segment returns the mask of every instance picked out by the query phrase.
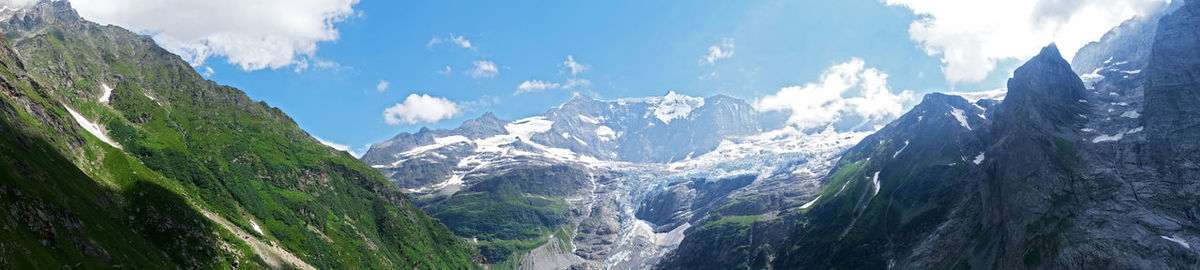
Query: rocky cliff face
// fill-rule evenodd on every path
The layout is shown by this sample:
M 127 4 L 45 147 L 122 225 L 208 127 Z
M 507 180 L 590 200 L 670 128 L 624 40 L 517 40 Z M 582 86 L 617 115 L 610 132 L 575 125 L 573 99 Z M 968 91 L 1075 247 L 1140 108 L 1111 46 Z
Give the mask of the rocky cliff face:
M 1197 103 L 1200 42 L 1200 3 L 1176 3 L 1155 15 L 1131 20 L 1080 51 L 1074 69 L 1084 74 L 1080 79 L 1052 44 L 1013 73 L 1004 102 L 977 105 L 987 113 L 964 118 L 960 129 L 935 128 L 957 123 L 936 118 L 938 107 L 963 109 L 962 115 L 976 115 L 961 103 L 933 94 L 907 114 L 869 137 L 842 155 L 837 167 L 824 178 L 819 197 L 810 203 L 786 212 L 788 218 L 719 223 L 695 229 L 658 268 L 894 268 L 927 269 L 966 268 L 1002 269 L 1197 268 L 1195 201 L 1197 197 L 1196 169 Z M 780 231 L 788 232 L 787 240 L 769 240 Z

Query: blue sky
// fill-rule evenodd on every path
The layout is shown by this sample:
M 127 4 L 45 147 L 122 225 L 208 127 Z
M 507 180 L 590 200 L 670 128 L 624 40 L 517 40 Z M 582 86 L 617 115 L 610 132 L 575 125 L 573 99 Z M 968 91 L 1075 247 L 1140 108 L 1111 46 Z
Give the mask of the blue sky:
M 362 153 L 368 144 L 385 140 L 400 132 L 414 132 L 421 127 L 450 128 L 486 112 L 494 112 L 501 118 L 516 119 L 541 113 L 570 99 L 575 91 L 598 98 L 658 96 L 671 91 L 694 96 L 725 94 L 753 101 L 789 87 L 818 81 L 829 67 L 855 59 L 887 75 L 887 86 L 893 93 L 911 89 L 918 97 L 905 102 L 905 110 L 919 99 L 919 95 L 935 91 L 974 91 L 1001 88 L 1012 69 L 1042 46 L 1061 37 L 1057 34 L 1021 42 L 1020 52 L 990 54 L 997 66 L 981 78 L 947 80 L 943 51 L 952 51 L 957 42 L 914 34 L 913 22 L 943 16 L 947 21 L 924 30 L 953 36 L 952 17 L 917 0 L 773 1 L 425 1 L 332 0 L 283 1 L 281 5 L 303 5 L 316 11 L 294 7 L 296 16 L 277 18 L 286 22 L 310 13 L 322 16 L 311 20 L 321 29 L 305 32 L 284 22 L 282 30 L 266 28 L 262 31 L 298 32 L 300 49 L 287 53 L 282 65 L 247 69 L 243 52 L 211 50 L 197 56 L 172 42 L 193 41 L 216 48 L 218 42 L 202 33 L 177 32 L 149 17 L 139 21 L 137 11 L 100 9 L 104 1 L 138 2 L 134 0 L 72 0 L 85 18 L 117 24 L 152 36 L 170 50 L 182 54 L 212 81 L 241 88 L 252 98 L 282 109 L 313 135 Z M 417 118 L 416 123 L 386 121 L 383 112 L 414 94 L 456 103 L 458 112 L 448 119 Z M 558 88 L 515 95 L 519 85 L 526 81 L 557 84 Z M 1131 7 L 1089 31 L 1098 33 L 1142 10 Z M 470 71 L 480 61 L 495 63 L 495 73 L 472 76 Z M 585 68 L 574 73 L 565 64 L 569 56 Z M 211 33 L 239 33 L 241 27 L 231 26 Z M 141 6 L 149 14 L 171 14 L 158 8 Z M 1039 1 L 1031 1 L 1027 14 L 1043 8 Z M 571 81 L 591 83 L 562 89 Z M 249 19 L 270 21 L 273 16 L 265 15 Z M 389 84 L 382 92 L 377 88 L 382 80 Z M 322 8 L 337 11 L 332 19 Z M 1090 34 L 1081 39 L 1096 39 L 1099 34 Z M 1123 0 L 1141 3 L 1153 0 Z

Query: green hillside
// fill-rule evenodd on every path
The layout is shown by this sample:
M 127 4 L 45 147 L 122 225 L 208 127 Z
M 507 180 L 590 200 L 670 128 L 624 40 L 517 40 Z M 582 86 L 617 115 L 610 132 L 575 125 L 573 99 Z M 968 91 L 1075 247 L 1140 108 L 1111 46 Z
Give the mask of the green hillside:
M 5 113 L 1 129 L 27 135 L 4 138 L 3 187 L 31 197 L 28 201 L 4 195 L 6 225 L 16 226 L 29 219 L 22 207 L 34 209 L 51 229 L 30 225 L 31 231 L 7 231 L 2 237 L 3 262 L 13 265 L 31 263 L 50 268 L 80 263 L 115 267 L 177 265 L 183 268 L 222 268 L 261 265 L 291 268 L 423 268 L 456 269 L 477 267 L 481 260 L 473 249 L 439 222 L 416 208 L 378 173 L 347 154 L 322 145 L 298 127 L 287 115 L 263 102 L 253 102 L 242 91 L 206 80 L 178 57 L 158 47 L 151 39 L 114 26 L 103 26 L 82 20 L 65 2 L 44 2 L 0 23 L 17 56 L 4 58 Z M 121 148 L 115 148 L 78 127 L 66 111 L 67 106 L 101 127 Z M 113 88 L 109 102 L 99 102 L 104 85 Z M 71 230 L 74 223 L 84 229 Z

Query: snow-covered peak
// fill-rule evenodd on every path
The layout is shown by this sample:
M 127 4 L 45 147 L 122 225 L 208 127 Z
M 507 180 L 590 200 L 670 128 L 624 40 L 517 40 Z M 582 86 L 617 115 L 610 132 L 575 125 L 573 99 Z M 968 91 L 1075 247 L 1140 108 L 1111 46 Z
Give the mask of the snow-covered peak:
M 549 131 L 554 123 L 543 116 L 536 116 L 515 121 L 506 125 L 505 128 L 509 133 L 510 135 L 514 135 L 518 138 L 528 140 L 532 135 Z
M 695 97 L 679 94 L 673 91 L 671 91 L 661 98 L 653 98 L 637 99 L 636 101 L 645 102 L 651 105 L 649 109 L 650 113 L 663 122 L 669 124 L 672 120 L 686 117 L 694 110 L 704 105 L 704 99 L 699 97 Z M 623 101 L 635 101 L 629 98 Z

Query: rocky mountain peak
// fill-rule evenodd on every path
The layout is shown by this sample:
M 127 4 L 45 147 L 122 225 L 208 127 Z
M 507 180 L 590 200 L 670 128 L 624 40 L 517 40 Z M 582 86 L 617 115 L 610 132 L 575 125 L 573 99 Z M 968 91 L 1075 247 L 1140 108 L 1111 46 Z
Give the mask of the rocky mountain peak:
M 1085 111 L 1084 103 L 1078 101 L 1085 98 L 1085 87 L 1079 76 L 1073 71 L 1071 66 L 1061 55 L 1055 43 L 1042 48 L 1040 53 L 1018 68 L 1008 82 L 1008 91 L 1005 99 L 998 110 L 999 119 L 1018 121 L 1028 120 L 1036 126 L 1045 130 L 1052 130 L 1057 127 L 1070 127 L 1079 120 L 1079 115 Z M 1007 125 L 1012 123 L 1001 121 L 1002 125 Z

